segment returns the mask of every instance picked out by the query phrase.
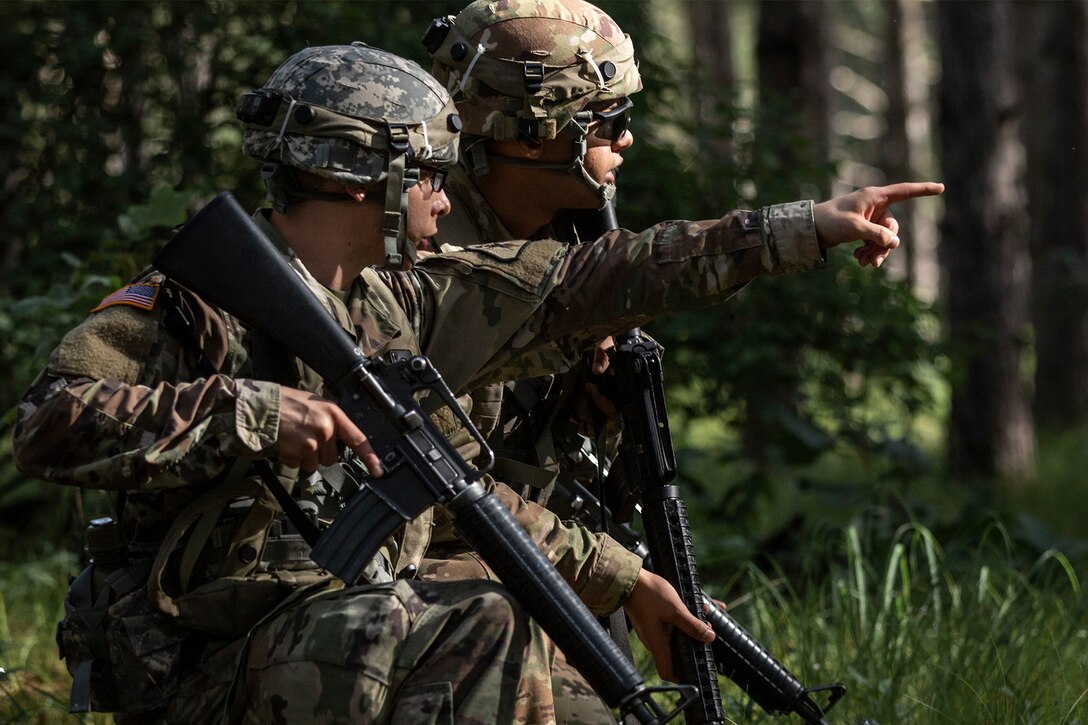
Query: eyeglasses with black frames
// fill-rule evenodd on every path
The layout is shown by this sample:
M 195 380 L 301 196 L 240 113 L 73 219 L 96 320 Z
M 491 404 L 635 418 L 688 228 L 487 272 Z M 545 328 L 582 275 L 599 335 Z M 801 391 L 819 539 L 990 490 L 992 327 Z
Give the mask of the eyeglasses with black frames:
M 422 164 L 416 164 L 419 171 L 419 183 L 428 182 L 433 192 L 440 192 L 443 188 L 448 172 L 444 169 L 439 168 Z

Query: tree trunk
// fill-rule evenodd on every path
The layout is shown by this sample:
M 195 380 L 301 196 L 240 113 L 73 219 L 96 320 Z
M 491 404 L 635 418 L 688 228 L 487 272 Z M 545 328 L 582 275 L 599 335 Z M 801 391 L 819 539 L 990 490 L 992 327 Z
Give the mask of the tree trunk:
M 765 111 L 769 100 L 784 99 L 798 114 L 796 127 L 805 137 L 809 144 L 807 158 L 791 158 L 797 154 L 797 149 L 785 148 L 773 149 L 778 156 L 777 166 L 785 171 L 797 167 L 810 168 L 815 163 L 824 163 L 828 159 L 830 142 L 830 110 L 828 77 L 830 65 L 829 19 L 830 4 L 821 0 L 762 0 L 759 5 L 757 51 L 759 102 Z M 829 179 L 819 183 L 818 196 L 826 198 L 830 185 Z
M 730 95 L 736 80 L 732 57 L 732 39 L 728 4 L 715 0 L 691 0 L 686 5 L 693 49 L 693 58 L 695 69 L 694 103 L 699 117 L 714 111 L 714 105 Z
M 684 3 L 687 14 L 689 36 L 692 44 L 691 99 L 696 137 L 704 139 L 701 145 L 703 161 L 719 167 L 732 168 L 734 164 L 732 139 L 728 131 L 731 114 L 727 112 L 732 100 L 736 80 L 732 57 L 732 40 L 728 4 L 715 0 L 693 0 Z
M 884 65 L 885 85 L 889 98 L 888 112 L 887 179 L 892 182 L 936 178 L 931 150 L 933 143 L 930 120 L 934 116 L 930 94 L 934 60 L 925 45 L 925 38 L 931 35 L 924 0 L 886 0 L 887 13 L 885 46 L 888 59 Z M 905 246 L 889 258 L 890 270 L 908 280 L 918 298 L 931 303 L 937 299 L 939 278 L 936 244 L 937 231 L 931 205 L 912 203 L 897 211 Z
M 1020 36 L 1014 36 L 1011 5 L 985 1 L 943 0 L 936 6 L 943 73 L 939 93 L 941 144 L 946 190 L 941 257 L 947 274 L 948 334 L 954 359 L 952 405 L 949 428 L 949 462 L 952 473 L 966 479 L 994 476 L 1008 480 L 1024 480 L 1034 475 L 1034 426 L 1022 362 L 1026 346 L 1030 265 L 1027 244 L 1026 199 L 1023 182 L 1025 155 L 1020 139 L 1020 98 L 1012 59 Z
M 1034 26 L 1026 44 L 1028 50 L 1023 68 L 1026 94 L 1025 139 L 1028 152 L 1027 180 L 1033 272 L 1033 316 L 1036 357 L 1034 413 L 1039 426 L 1053 429 L 1088 423 L 1088 213 L 1088 44 L 1088 1 L 1070 0 L 1063 2 L 1018 4 L 1020 27 Z
M 830 65 L 829 3 L 801 0 L 762 0 L 759 4 L 757 49 L 758 79 L 757 145 L 761 160 L 755 172 L 759 200 L 767 204 L 801 198 L 826 198 L 830 185 L 828 158 L 830 139 L 830 88 L 828 77 Z M 745 412 L 742 445 L 745 455 L 756 461 L 767 463 L 775 433 L 783 430 L 783 421 L 797 417 L 799 406 L 796 378 L 791 375 L 770 375 L 761 380 L 761 384 L 744 388 Z M 796 370 L 800 366 L 801 352 L 797 346 L 780 350 L 786 369 Z

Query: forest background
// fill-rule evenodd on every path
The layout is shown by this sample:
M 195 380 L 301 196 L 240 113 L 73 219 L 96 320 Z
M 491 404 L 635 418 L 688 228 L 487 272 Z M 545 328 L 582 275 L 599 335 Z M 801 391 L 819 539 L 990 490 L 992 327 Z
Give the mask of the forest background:
M 904 245 L 879 272 L 857 269 L 847 251 L 835 250 L 825 271 L 758 282 L 722 308 L 660 320 L 647 329 L 666 346 L 665 371 L 682 485 L 692 518 L 703 581 L 775 654 L 810 684 L 842 679 L 850 689 L 841 716 L 893 722 L 1086 722 L 1088 628 L 1082 587 L 1088 558 L 1088 157 L 1088 3 L 889 0 L 690 2 L 599 2 L 634 38 L 646 89 L 635 97 L 634 138 L 620 177 L 620 224 L 636 230 L 666 218 L 713 219 L 728 210 L 831 195 L 864 185 L 929 178 L 946 182 L 945 196 L 896 208 Z M 231 190 L 248 207 L 262 201 L 255 165 L 242 155 L 234 105 L 290 53 L 306 46 L 363 40 L 427 64 L 419 39 L 431 18 L 461 9 L 451 2 L 202 2 L 0 2 L 0 35 L 6 58 L 0 89 L 0 374 L 0 722 L 64 720 L 66 677 L 50 639 L 68 576 L 78 569 L 82 525 L 102 505 L 100 496 L 27 480 L 11 464 L 15 404 L 63 333 L 146 263 L 167 233 L 220 190 Z M 725 682 L 731 719 L 759 720 L 762 711 Z

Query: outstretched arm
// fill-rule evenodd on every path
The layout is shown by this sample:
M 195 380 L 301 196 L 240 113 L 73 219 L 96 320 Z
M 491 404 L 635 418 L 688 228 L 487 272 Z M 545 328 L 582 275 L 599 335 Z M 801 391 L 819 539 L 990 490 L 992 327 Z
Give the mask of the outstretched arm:
M 869 264 L 878 268 L 890 253 L 899 245 L 899 225 L 889 209 L 892 204 L 917 197 L 937 195 L 943 192 L 944 184 L 932 182 L 908 182 L 879 187 L 867 187 L 813 206 L 813 214 L 818 240 L 823 249 L 855 241 L 864 241 L 863 245 L 855 250 L 854 255 L 861 267 Z

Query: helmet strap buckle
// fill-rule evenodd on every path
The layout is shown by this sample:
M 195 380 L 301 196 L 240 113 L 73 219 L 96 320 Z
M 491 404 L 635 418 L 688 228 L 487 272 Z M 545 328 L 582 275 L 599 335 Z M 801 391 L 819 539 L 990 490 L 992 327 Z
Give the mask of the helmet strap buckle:
M 404 124 L 386 123 L 390 155 L 403 155 L 409 152 L 410 147 L 408 127 Z
M 537 62 L 526 62 L 523 66 L 523 80 L 526 91 L 530 94 L 536 94 L 540 92 L 543 87 L 545 71 L 543 63 Z
M 275 161 L 268 161 L 261 165 L 260 175 L 265 184 L 268 201 L 272 202 L 274 210 L 278 213 L 282 214 L 286 213 L 288 198 L 286 171 L 282 163 Z
M 403 267 L 405 255 L 411 261 L 415 261 L 415 245 L 407 239 L 408 189 L 405 182 L 406 162 L 405 154 L 390 155 L 383 222 L 384 267 L 390 269 L 399 269 Z

